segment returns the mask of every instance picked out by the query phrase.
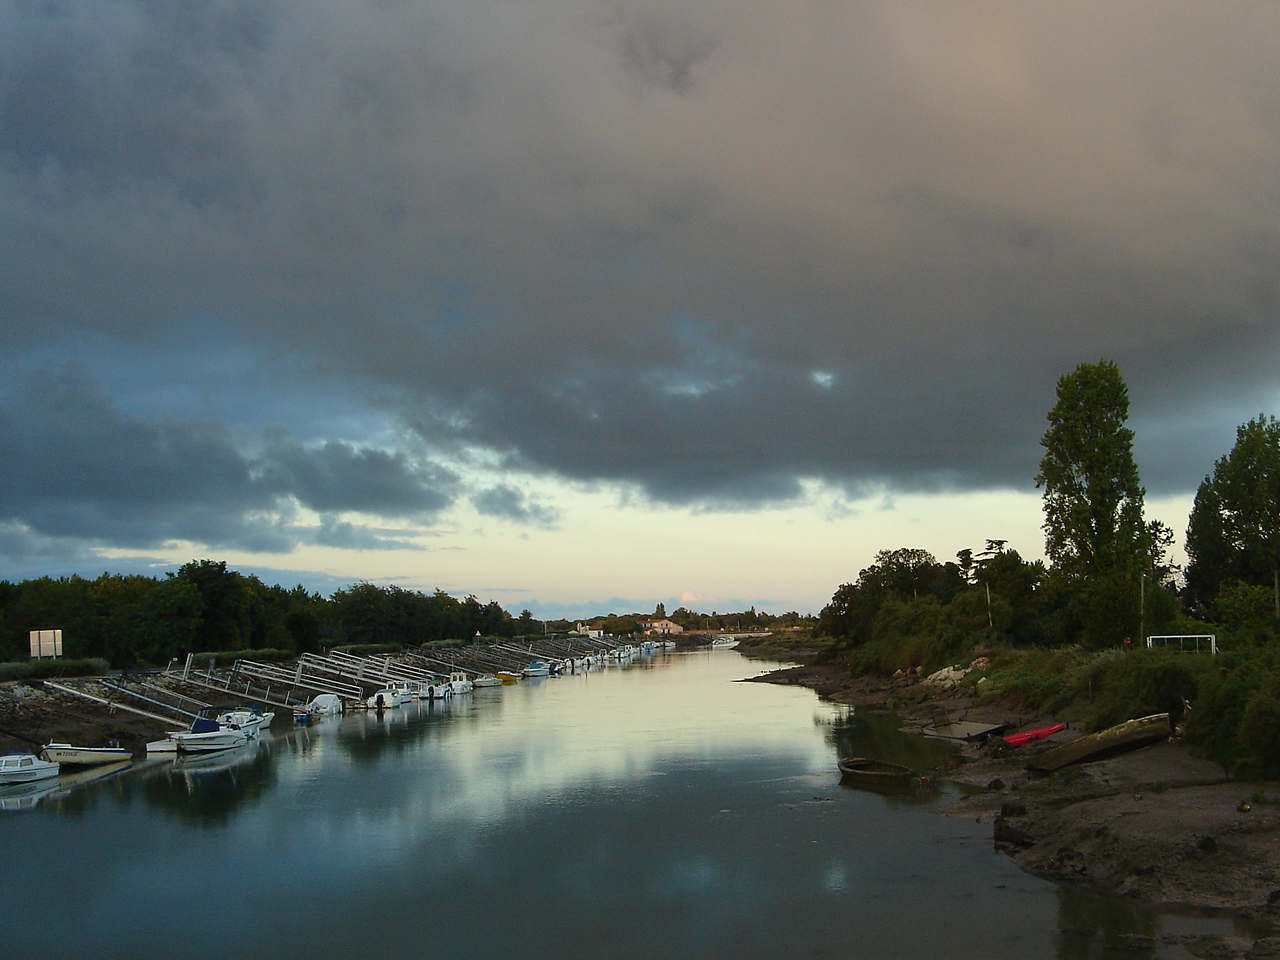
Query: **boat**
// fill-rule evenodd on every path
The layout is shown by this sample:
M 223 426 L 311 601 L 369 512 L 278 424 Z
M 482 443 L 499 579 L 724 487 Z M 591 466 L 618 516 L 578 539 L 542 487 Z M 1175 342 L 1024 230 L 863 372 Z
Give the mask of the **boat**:
M 469 678 L 465 672 L 460 671 L 456 671 L 449 674 L 449 681 L 450 691 L 452 695 L 471 693 L 474 688 L 474 682 Z
M 224 709 L 215 718 L 221 725 L 233 725 L 239 727 L 250 738 L 258 737 L 261 732 L 269 731 L 270 724 L 274 720 L 275 712 L 265 712 L 259 704 L 248 704 L 239 707 Z
M 838 762 L 842 782 L 859 786 L 886 788 L 899 788 L 911 786 L 917 779 L 917 773 L 911 768 L 887 761 L 857 757 L 853 758 L 842 758 Z
M 170 739 L 174 742 L 177 753 L 184 754 L 214 752 L 228 749 L 242 745 L 250 739 L 249 734 L 234 723 L 222 723 L 215 717 L 208 715 L 209 710 L 222 708 L 204 708 L 199 716 L 194 719 L 188 731 L 171 734 Z M 149 753 L 152 747 L 149 743 L 148 747 Z
M 369 709 L 380 709 L 397 707 L 412 702 L 412 696 L 408 690 L 394 687 L 386 687 L 376 692 L 365 701 Z
M 1059 723 L 1019 733 L 1005 735 L 1000 738 L 1003 742 L 1011 746 L 1017 747 L 1036 740 L 1042 739 L 1062 731 L 1066 727 L 1065 723 Z
M 523 676 L 520 672 L 508 670 L 500 670 L 496 672 L 496 677 L 505 685 L 517 683 Z
M 547 677 L 550 673 L 550 665 L 545 661 L 537 660 L 532 662 L 521 671 L 522 675 L 526 677 Z
M 1172 733 L 1168 713 L 1160 713 L 1132 720 L 1051 748 L 1033 757 L 1028 763 L 1028 768 L 1036 772 L 1049 773 L 1069 765 L 1100 760 L 1156 743 L 1167 738 Z
M 500 686 L 504 683 L 498 676 L 491 674 L 485 674 L 474 677 L 471 681 L 474 687 L 491 687 Z
M 333 715 L 341 715 L 344 711 L 343 701 L 335 694 L 323 693 L 317 695 L 308 703 L 306 711 L 311 717 L 315 718 Z
M 107 747 L 82 747 L 60 742 L 50 742 L 43 748 L 41 755 L 46 761 L 67 765 L 80 765 L 85 766 L 118 762 L 132 759 L 132 753 L 129 749 L 121 747 L 117 742 L 111 741 Z
M 60 769 L 59 763 L 46 760 L 29 753 L 27 754 L 12 754 L 0 756 L 0 785 L 4 786 L 27 783 L 56 777 Z

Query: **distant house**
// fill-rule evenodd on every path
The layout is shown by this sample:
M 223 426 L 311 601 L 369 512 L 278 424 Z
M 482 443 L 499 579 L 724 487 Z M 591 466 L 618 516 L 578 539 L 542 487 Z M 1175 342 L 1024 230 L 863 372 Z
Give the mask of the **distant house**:
M 639 629 L 646 634 L 679 634 L 683 633 L 683 628 L 677 624 L 667 619 L 658 620 L 640 621 L 638 624 Z
M 593 628 L 584 624 L 577 624 L 576 628 L 573 632 L 578 635 L 595 639 L 599 639 L 603 637 L 604 633 L 603 629 Z

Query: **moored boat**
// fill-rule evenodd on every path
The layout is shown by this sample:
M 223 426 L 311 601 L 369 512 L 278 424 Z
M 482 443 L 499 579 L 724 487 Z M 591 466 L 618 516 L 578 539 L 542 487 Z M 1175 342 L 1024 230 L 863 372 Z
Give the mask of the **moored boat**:
M 449 679 L 450 691 L 452 695 L 471 693 L 475 685 L 465 672 L 460 671 L 450 672 Z
M 841 758 L 837 763 L 841 774 L 841 781 L 852 785 L 885 788 L 898 788 L 911 786 L 917 779 L 917 773 L 911 768 L 891 762 L 868 758 Z
M 366 704 L 371 709 L 381 709 L 397 707 L 412 702 L 412 695 L 408 690 L 394 687 L 387 687 L 376 692 L 367 699 Z
M 111 763 L 132 759 L 132 752 L 113 741 L 110 745 L 102 747 L 90 747 L 74 746 L 68 743 L 51 742 L 42 749 L 42 756 L 46 761 L 67 765 L 93 765 Z
M 221 723 L 215 718 L 204 714 L 194 719 L 189 730 L 172 734 L 170 738 L 175 744 L 176 752 L 180 754 L 215 752 L 242 745 L 249 740 L 249 734 L 233 723 Z
M 1026 766 L 1033 771 L 1048 773 L 1069 765 L 1100 760 L 1156 743 L 1167 738 L 1171 732 L 1168 713 L 1162 713 L 1134 719 L 1046 750 L 1031 759 Z
M 60 769 L 59 763 L 46 760 L 31 754 L 12 754 L 0 756 L 0 786 L 27 783 L 56 777 Z
M 225 709 L 217 715 L 216 720 L 223 725 L 235 725 L 244 732 L 248 738 L 253 738 L 264 732 L 268 731 L 271 723 L 274 719 L 274 712 L 266 712 L 259 704 L 249 704 L 238 707 Z
M 490 687 L 501 686 L 503 682 L 498 676 L 491 674 L 484 674 L 470 679 L 474 687 Z
M 550 673 L 550 665 L 545 661 L 537 660 L 532 662 L 520 672 L 526 677 L 547 677 Z

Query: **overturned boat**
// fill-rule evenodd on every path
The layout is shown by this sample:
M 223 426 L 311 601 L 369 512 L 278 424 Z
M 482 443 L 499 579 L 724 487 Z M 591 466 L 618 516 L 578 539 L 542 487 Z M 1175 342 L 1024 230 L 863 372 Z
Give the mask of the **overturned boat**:
M 1097 761 L 1159 742 L 1169 737 L 1171 729 L 1168 713 L 1160 713 L 1132 720 L 1051 748 L 1037 755 L 1027 763 L 1031 771 L 1046 773 L 1055 771 L 1069 765 Z

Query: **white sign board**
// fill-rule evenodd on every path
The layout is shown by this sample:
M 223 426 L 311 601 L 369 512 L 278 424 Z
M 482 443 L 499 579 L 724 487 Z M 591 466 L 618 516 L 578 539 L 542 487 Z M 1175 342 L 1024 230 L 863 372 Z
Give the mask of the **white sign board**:
M 42 630 L 30 631 L 30 658 L 62 657 L 62 630 Z

